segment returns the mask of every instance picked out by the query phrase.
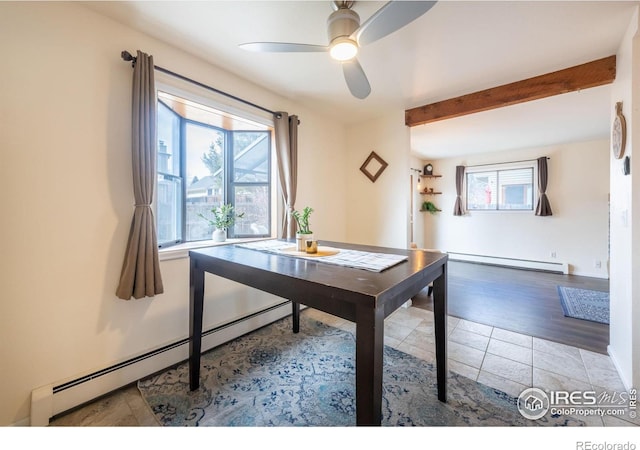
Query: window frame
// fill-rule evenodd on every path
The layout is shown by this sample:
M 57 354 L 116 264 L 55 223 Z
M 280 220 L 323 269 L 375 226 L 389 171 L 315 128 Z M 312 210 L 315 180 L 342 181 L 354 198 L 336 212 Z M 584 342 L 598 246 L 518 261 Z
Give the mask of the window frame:
M 267 166 L 268 182 L 238 182 L 234 181 L 235 167 L 235 158 L 233 158 L 235 147 L 235 141 L 232 136 L 226 143 L 227 148 L 225 152 L 233 157 L 225 158 L 225 169 L 225 184 L 225 199 L 229 200 L 234 199 L 228 202 L 235 206 L 235 192 L 234 188 L 238 186 L 246 186 L 250 187 L 261 186 L 267 186 L 269 194 L 269 204 L 267 221 L 269 228 L 265 234 L 241 234 L 236 232 L 235 225 L 232 228 L 232 238 L 251 238 L 270 237 L 273 233 L 272 216 L 273 218 L 272 206 L 273 188 L 272 163 L 274 151 L 273 148 L 272 133 L 268 131 L 234 130 L 234 133 L 265 133 L 268 144 L 269 152 L 267 156 Z
M 535 161 L 530 162 L 508 163 L 469 167 L 465 170 L 464 187 L 465 207 L 468 212 L 507 213 L 534 213 L 538 197 L 538 186 L 537 165 Z M 494 173 L 496 178 L 496 186 L 500 186 L 499 172 L 513 171 L 514 170 L 531 170 L 531 192 L 532 201 L 531 208 L 509 209 L 511 208 L 500 208 L 501 198 L 503 194 L 499 189 L 495 208 L 487 209 L 472 208 L 469 204 L 469 184 L 468 179 L 469 175 L 485 173 Z
M 228 130 L 181 116 L 166 105 L 169 110 L 180 119 L 180 147 L 179 152 L 180 176 L 162 173 L 162 175 L 179 178 L 182 185 L 180 203 L 179 207 L 181 211 L 179 239 L 162 242 L 158 241 L 158 249 L 164 249 L 181 245 L 194 245 L 210 243 L 212 239 L 194 240 L 187 240 L 186 218 L 187 192 L 187 176 L 186 127 L 189 123 L 214 129 L 225 134 L 225 143 L 223 151 L 223 202 L 235 205 L 235 199 L 232 194 L 235 185 L 252 185 L 267 186 L 268 196 L 267 207 L 268 215 L 266 219 L 268 231 L 264 234 L 236 234 L 233 226 L 227 230 L 227 239 L 258 238 L 274 237 L 276 225 L 272 219 L 278 215 L 272 210 L 278 207 L 276 187 L 274 181 L 276 176 L 274 163 L 275 153 L 273 136 L 274 130 L 273 116 L 264 114 L 260 115 L 249 111 L 239 105 L 234 106 L 229 104 L 229 99 L 217 98 L 222 96 L 211 95 L 184 83 L 160 76 L 156 80 L 156 106 L 161 100 L 157 93 L 161 92 L 209 107 L 234 116 L 262 125 L 266 128 L 260 131 L 240 129 L 234 130 Z M 267 181 L 255 183 L 233 183 L 230 170 L 233 157 L 233 133 L 254 132 L 267 134 L 268 144 L 267 167 Z M 154 201 L 152 207 L 158 224 L 157 197 L 159 176 L 156 176 L 156 180 Z
M 186 192 L 185 184 L 185 175 L 183 171 L 184 163 L 184 154 L 183 150 L 184 146 L 184 127 L 183 118 L 164 103 L 156 95 L 156 105 L 161 102 L 173 116 L 177 117 L 179 121 L 178 126 L 180 135 L 178 144 L 179 168 L 178 175 L 161 172 L 158 168 L 158 164 L 156 164 L 156 176 L 155 193 L 153 201 L 153 209 L 156 225 L 156 232 L 158 227 L 159 213 L 157 206 L 158 202 L 158 197 L 160 190 L 158 185 L 160 176 L 166 179 L 179 180 L 180 184 L 179 195 L 180 193 L 179 206 L 181 211 L 180 220 L 175 224 L 179 226 L 178 239 L 161 242 L 158 239 L 158 248 L 164 248 L 180 244 L 184 242 L 185 229 L 186 225 L 186 219 L 184 216 L 185 208 L 180 206 L 185 204 Z M 158 158 L 159 147 L 156 144 L 156 158 Z M 159 117 L 159 107 L 157 113 Z M 161 142 L 157 138 L 158 143 Z M 160 234 L 157 232 L 158 238 Z

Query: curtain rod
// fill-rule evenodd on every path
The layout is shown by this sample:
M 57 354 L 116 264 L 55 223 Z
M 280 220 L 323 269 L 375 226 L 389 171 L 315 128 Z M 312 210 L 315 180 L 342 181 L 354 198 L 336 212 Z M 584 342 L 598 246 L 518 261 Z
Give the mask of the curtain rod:
M 537 157 L 536 159 L 522 160 L 516 161 L 512 161 L 496 163 L 491 163 L 474 165 L 466 166 L 464 167 L 474 167 L 489 166 L 505 164 L 509 164 L 525 162 L 530 162 L 537 161 Z M 546 157 L 547 160 L 551 159 L 550 157 Z
M 164 68 L 154 64 L 154 68 L 159 71 L 188 82 L 203 88 L 225 96 L 232 99 L 276 116 L 280 118 L 280 114 L 233 95 L 217 89 Z M 121 58 L 125 61 L 131 61 L 134 67 L 137 58 L 127 51 L 125 50 L 121 52 Z

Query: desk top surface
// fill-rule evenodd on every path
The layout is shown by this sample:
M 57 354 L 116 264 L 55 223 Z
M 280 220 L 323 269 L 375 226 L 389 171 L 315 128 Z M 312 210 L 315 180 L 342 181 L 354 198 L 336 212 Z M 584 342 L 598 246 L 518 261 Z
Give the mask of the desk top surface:
M 322 241 L 322 245 L 343 249 L 349 249 L 377 253 L 386 253 L 409 256 L 407 260 L 381 272 L 375 272 L 323 263 L 320 259 L 306 259 L 245 248 L 231 244 L 189 251 L 190 258 L 197 260 L 205 271 L 226 277 L 250 285 L 258 282 L 257 278 L 269 278 L 273 280 L 296 282 L 309 285 L 326 287 L 360 294 L 370 297 L 379 298 L 400 285 L 408 283 L 417 278 L 429 277 L 433 279 L 442 272 L 442 266 L 447 263 L 448 256 L 444 253 L 416 250 L 410 250 Z

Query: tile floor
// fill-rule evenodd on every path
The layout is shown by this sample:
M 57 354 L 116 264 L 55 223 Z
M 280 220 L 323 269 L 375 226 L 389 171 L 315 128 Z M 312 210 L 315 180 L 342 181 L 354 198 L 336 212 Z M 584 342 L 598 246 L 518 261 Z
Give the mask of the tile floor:
M 535 387 L 552 390 L 587 390 L 624 392 L 624 387 L 609 357 L 601 354 L 449 316 L 448 325 L 448 344 L 449 370 L 517 397 L 526 387 Z M 130 386 L 86 406 L 52 420 L 49 426 L 158 426 L 135 386 Z M 429 362 L 435 362 L 435 346 L 433 312 L 409 306 L 399 309 L 385 320 L 385 344 Z M 354 333 L 356 324 L 309 308 L 302 313 L 338 328 Z M 583 419 L 591 426 L 629 426 L 640 425 L 640 418 L 633 422 L 615 417 L 605 417 L 591 416 Z

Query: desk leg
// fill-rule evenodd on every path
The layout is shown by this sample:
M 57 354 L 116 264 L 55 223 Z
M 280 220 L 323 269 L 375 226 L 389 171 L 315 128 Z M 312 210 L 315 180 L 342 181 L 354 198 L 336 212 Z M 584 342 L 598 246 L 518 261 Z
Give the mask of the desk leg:
M 382 402 L 383 352 L 384 328 L 384 311 L 380 309 L 375 310 L 365 306 L 356 308 L 356 408 L 357 426 L 377 425 L 381 426 Z
M 199 388 L 199 381 L 201 353 L 202 328 L 203 320 L 204 280 L 204 271 L 197 267 L 197 261 L 192 257 L 190 260 L 190 318 L 189 323 L 190 329 L 189 352 L 189 364 L 190 390 L 195 390 Z
M 292 315 L 293 329 L 293 333 L 298 333 L 299 331 L 300 325 L 299 327 L 300 321 L 300 303 L 299 303 L 292 301 Z
M 433 300 L 436 346 L 437 382 L 438 390 L 438 399 L 445 403 L 447 398 L 446 392 L 447 370 L 447 317 L 448 313 L 447 300 L 447 264 L 443 264 L 443 273 L 433 282 Z

